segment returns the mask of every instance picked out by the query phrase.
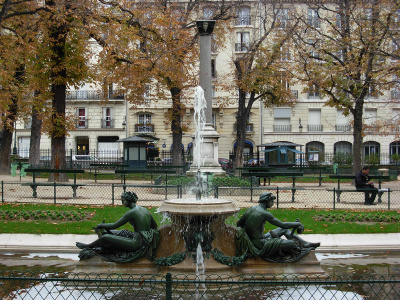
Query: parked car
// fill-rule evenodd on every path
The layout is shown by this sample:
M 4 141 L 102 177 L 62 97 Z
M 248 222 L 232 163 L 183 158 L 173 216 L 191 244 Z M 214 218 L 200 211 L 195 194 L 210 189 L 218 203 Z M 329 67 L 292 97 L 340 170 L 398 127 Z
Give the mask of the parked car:
M 51 156 L 41 156 L 40 159 L 40 164 L 45 167 L 50 167 L 51 163 Z
M 224 169 L 230 169 L 232 168 L 232 164 L 231 163 L 228 159 L 224 158 L 218 158 L 218 161 L 222 168 L 222 169 L 226 170 Z
M 86 168 L 90 167 L 90 164 L 95 163 L 99 163 L 100 161 L 98 158 L 90 155 L 73 155 L 72 158 L 72 162 L 74 166 L 79 166 L 79 164 L 82 168 Z

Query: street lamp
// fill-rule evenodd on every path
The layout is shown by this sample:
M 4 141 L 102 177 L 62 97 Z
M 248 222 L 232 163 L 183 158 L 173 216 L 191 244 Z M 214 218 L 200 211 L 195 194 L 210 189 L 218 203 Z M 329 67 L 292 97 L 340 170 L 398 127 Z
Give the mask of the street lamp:
M 17 155 L 17 151 L 16 140 L 16 123 L 15 120 L 13 125 L 14 129 L 14 143 L 13 152 L 12 150 L 13 155 Z
M 207 105 L 205 110 L 206 124 L 212 124 L 212 79 L 211 56 L 211 46 L 212 40 L 211 36 L 215 25 L 215 20 L 197 20 L 196 23 L 200 37 L 200 75 L 199 77 L 200 85 L 203 90 Z
M 215 24 L 215 20 L 197 20 L 196 23 L 200 36 L 207 35 L 211 35 L 213 31 Z

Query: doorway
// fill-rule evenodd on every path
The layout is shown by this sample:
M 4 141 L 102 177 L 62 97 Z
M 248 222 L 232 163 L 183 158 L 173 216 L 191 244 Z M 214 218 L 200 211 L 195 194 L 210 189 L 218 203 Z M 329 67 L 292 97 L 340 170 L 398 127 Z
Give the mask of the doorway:
M 88 155 L 89 153 L 89 137 L 85 136 L 83 137 L 76 137 L 77 150 L 76 153 L 78 155 Z

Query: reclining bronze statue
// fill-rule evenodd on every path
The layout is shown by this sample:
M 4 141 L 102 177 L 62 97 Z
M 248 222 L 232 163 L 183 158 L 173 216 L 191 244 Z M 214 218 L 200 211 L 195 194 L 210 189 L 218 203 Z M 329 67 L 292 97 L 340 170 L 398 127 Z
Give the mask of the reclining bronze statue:
M 247 251 L 250 256 L 260 257 L 266 261 L 277 262 L 293 262 L 298 260 L 312 250 L 320 246 L 320 243 L 311 243 L 304 240 L 298 236 L 295 232 L 299 234 L 304 231 L 304 227 L 298 219 L 294 222 L 283 222 L 273 216 L 267 209 L 272 207 L 276 198 L 269 192 L 261 195 L 259 199 L 259 205 L 249 208 L 237 222 L 238 230 L 236 235 L 237 249 L 237 256 Z M 279 227 L 264 234 L 264 227 L 266 222 Z M 283 235 L 287 239 L 281 239 Z
M 159 243 L 160 238 L 156 223 L 150 212 L 146 208 L 136 205 L 138 198 L 136 194 L 132 192 L 126 192 L 121 195 L 122 204 L 129 209 L 120 219 L 113 223 L 102 223 L 97 225 L 94 229 L 99 238 L 92 243 L 88 244 L 77 242 L 76 246 L 82 250 L 79 255 L 80 259 L 87 259 L 96 255 L 108 261 L 117 262 L 129 262 L 145 256 L 151 260 L 154 259 L 156 249 Z M 134 227 L 134 232 L 127 230 L 114 230 L 129 222 Z

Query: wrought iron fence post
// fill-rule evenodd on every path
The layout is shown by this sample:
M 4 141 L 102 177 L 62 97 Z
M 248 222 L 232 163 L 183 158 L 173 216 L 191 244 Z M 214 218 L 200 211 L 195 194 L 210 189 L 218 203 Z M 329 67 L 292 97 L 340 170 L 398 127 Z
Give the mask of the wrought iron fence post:
M 335 202 L 336 194 L 336 190 L 337 189 L 333 188 L 333 209 L 335 209 Z
M 56 204 L 56 183 L 54 180 L 54 204 Z
M 112 205 L 114 205 L 115 197 L 114 183 L 112 183 Z
M 253 202 L 253 177 L 250 177 L 250 193 L 251 195 L 250 202 Z
M 4 202 L 4 181 L 1 181 L 1 187 L 2 199 L 3 204 Z
M 276 197 L 277 209 L 279 208 L 279 187 L 277 187 Z
M 166 276 L 166 300 L 171 300 L 172 298 L 172 277 L 171 273 L 167 273 Z
M 390 210 L 390 188 L 388 188 L 388 210 Z

